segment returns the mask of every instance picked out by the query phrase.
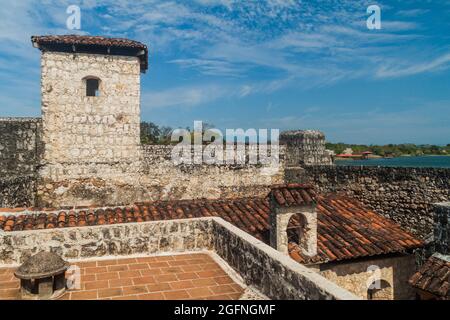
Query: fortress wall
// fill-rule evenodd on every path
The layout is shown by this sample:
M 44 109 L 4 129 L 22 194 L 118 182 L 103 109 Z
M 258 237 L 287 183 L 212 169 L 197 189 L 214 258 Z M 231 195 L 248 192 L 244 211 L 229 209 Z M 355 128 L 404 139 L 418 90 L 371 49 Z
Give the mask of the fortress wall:
M 145 145 L 143 148 L 144 160 L 142 176 L 147 187 L 151 190 L 151 199 L 183 199 L 206 198 L 219 198 L 224 197 L 229 198 L 266 196 L 270 191 L 269 186 L 273 184 L 280 184 L 284 182 L 284 149 L 280 147 L 279 160 L 279 166 L 268 164 L 251 164 L 247 162 L 241 165 L 236 160 L 235 164 L 183 164 L 175 165 L 172 159 L 172 146 Z M 252 151 L 247 149 L 245 153 L 247 157 Z M 191 149 L 192 158 L 194 153 Z
M 36 172 L 42 153 L 42 147 L 41 134 L 42 122 L 40 118 L 0 118 L 0 206 L 5 207 L 28 206 L 32 205 L 35 197 L 36 179 Z
M 69 206 L 92 205 L 100 206 L 109 205 L 122 205 L 131 204 L 137 201 L 189 199 L 207 198 L 212 199 L 223 197 L 231 198 L 257 196 L 264 196 L 268 194 L 270 185 L 283 183 L 284 179 L 283 164 L 277 166 L 254 164 L 235 165 L 231 164 L 175 164 L 172 160 L 172 146 L 154 145 L 142 145 L 140 152 L 143 157 L 132 165 L 138 166 L 135 171 L 128 172 L 128 164 L 118 163 L 72 164 L 70 170 L 72 174 L 60 180 L 47 181 L 38 192 L 40 196 L 44 191 L 47 201 L 38 206 L 52 206 L 50 207 Z M 129 175 L 128 179 L 134 179 L 133 183 L 128 185 L 120 182 L 120 175 L 116 176 L 118 170 L 122 170 L 123 175 Z
M 35 165 L 26 170 L 20 171 L 16 169 L 13 174 L 2 174 L 0 178 L 0 198 L 2 207 L 42 206 L 46 207 L 94 205 L 112 205 L 129 204 L 136 201 L 170 199 L 219 198 L 253 197 L 264 196 L 268 194 L 270 185 L 284 183 L 284 148 L 280 147 L 279 166 L 256 164 L 182 164 L 176 165 L 172 160 L 172 152 L 173 146 L 153 145 L 142 145 L 140 147 L 141 158 L 132 165 L 138 166 L 133 177 L 129 171 L 129 163 L 85 163 L 65 163 L 51 164 L 52 170 L 56 167 L 60 168 L 62 174 L 55 175 L 51 181 L 48 176 L 39 177 L 36 168 L 42 154 L 36 155 Z M 2 155 L 18 167 L 19 154 L 16 149 L 10 148 Z M 135 179 L 133 186 L 118 183 L 120 169 L 124 175 L 130 174 L 129 179 Z M 11 144 L 13 137 L 0 132 L 1 139 Z M 248 148 L 244 154 L 249 155 Z
M 373 167 L 331 166 L 310 166 L 300 170 L 287 172 L 289 181 L 308 181 L 314 184 L 318 190 L 325 193 L 332 192 L 342 192 L 357 199 L 370 208 L 383 215 L 395 221 L 414 234 L 424 239 L 433 232 L 433 203 L 446 201 L 450 200 L 450 169 L 438 168 L 407 168 Z

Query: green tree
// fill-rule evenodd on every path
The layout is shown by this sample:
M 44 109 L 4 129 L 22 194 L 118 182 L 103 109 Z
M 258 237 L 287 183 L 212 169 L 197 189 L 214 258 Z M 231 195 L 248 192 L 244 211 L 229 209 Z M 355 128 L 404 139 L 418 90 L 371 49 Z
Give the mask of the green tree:
M 151 122 L 147 122 L 143 121 L 140 125 L 140 133 L 141 143 L 146 144 L 158 144 L 159 139 L 161 132 L 158 126 L 155 124 Z

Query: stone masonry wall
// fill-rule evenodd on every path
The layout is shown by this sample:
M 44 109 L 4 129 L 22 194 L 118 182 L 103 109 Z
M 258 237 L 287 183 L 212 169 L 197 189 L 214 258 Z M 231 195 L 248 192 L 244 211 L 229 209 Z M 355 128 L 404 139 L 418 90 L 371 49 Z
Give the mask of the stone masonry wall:
M 311 166 L 295 172 L 289 172 L 288 181 L 312 182 L 318 190 L 324 193 L 333 192 L 341 192 L 357 199 L 370 208 L 383 215 L 395 221 L 414 234 L 423 239 L 433 232 L 433 212 L 432 203 L 447 201 L 450 197 L 450 169 L 428 168 L 410 168 L 331 166 Z
M 41 135 L 42 121 L 38 118 L 0 118 L 0 206 L 4 207 L 25 206 L 29 206 L 33 204 L 35 196 L 36 182 L 36 171 L 42 155 L 42 148 Z
M 138 57 L 112 56 L 89 54 L 72 54 L 52 52 L 43 52 L 41 62 L 43 137 L 44 146 L 43 165 L 40 171 L 41 180 L 38 189 L 38 203 L 44 205 L 91 204 L 87 196 L 91 191 L 104 201 L 118 202 L 122 199 L 139 193 L 139 180 L 138 173 L 142 156 L 140 146 L 140 66 Z M 96 97 L 86 97 L 85 78 L 95 77 L 100 79 L 100 95 Z
M 415 293 L 413 289 L 408 283 L 409 278 L 416 272 L 415 257 L 412 255 L 405 255 L 403 256 L 389 256 L 381 258 L 370 259 L 358 261 L 345 262 L 334 264 L 324 264 L 320 266 L 320 274 L 331 281 L 344 288 L 363 299 L 368 299 L 368 285 L 377 279 L 385 281 L 389 284 L 391 295 L 386 299 L 403 300 L 414 299 Z M 375 266 L 376 272 L 372 271 Z
M 41 251 L 55 252 L 64 259 L 75 260 L 108 256 L 125 256 L 139 254 L 159 254 L 167 252 L 180 252 L 202 250 L 207 250 L 212 248 L 211 220 L 205 219 L 186 219 L 182 220 L 173 220 L 98 226 L 92 226 L 52 229 L 34 231 L 0 232 L 0 265 L 17 265 L 22 263 L 29 257 Z
M 327 152 L 325 146 L 325 136 L 322 132 L 315 130 L 297 130 L 295 131 L 285 131 L 280 134 L 280 143 L 286 146 L 286 167 L 296 167 L 308 165 L 332 165 L 332 158 Z
M 143 149 L 144 159 L 142 178 L 148 191 L 147 199 L 183 199 L 206 198 L 217 198 L 224 197 L 228 198 L 265 196 L 270 192 L 269 185 L 283 183 L 284 179 L 283 162 L 284 152 L 280 150 L 280 159 L 279 167 L 268 164 L 251 164 L 247 163 L 243 165 L 235 164 L 183 164 L 175 165 L 171 158 L 172 146 L 158 146 L 144 145 Z

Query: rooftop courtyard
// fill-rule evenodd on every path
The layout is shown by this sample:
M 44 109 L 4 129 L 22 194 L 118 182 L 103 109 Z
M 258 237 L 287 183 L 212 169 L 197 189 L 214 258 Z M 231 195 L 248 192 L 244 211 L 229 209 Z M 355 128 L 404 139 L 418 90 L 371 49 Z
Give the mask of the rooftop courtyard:
M 14 278 L 15 270 L 32 256 L 40 252 L 51 252 L 72 264 L 80 267 L 80 286 L 75 290 L 70 290 L 61 298 L 66 299 L 265 299 L 359 299 L 355 295 L 295 261 L 290 257 L 219 217 L 201 217 L 195 218 L 121 223 L 112 225 L 97 225 L 77 227 L 0 232 L 0 281 L 0 299 L 18 299 L 19 281 Z M 69 269 L 65 274 L 71 276 L 74 272 Z
M 67 291 L 60 299 L 81 300 L 111 299 L 116 300 L 163 300 L 194 299 L 235 300 L 244 297 L 245 285 L 238 279 L 236 275 L 226 271 L 226 265 L 220 266 L 219 258 L 213 254 L 205 253 L 194 253 L 190 254 L 164 255 L 157 256 L 93 260 L 71 263 L 79 268 L 80 281 L 77 289 Z M 0 299 L 18 299 L 20 282 L 14 275 L 15 268 L 1 268 L 0 273 Z M 253 291 L 253 297 L 262 298 L 262 296 Z M 73 273 L 68 273 L 66 277 L 71 278 Z

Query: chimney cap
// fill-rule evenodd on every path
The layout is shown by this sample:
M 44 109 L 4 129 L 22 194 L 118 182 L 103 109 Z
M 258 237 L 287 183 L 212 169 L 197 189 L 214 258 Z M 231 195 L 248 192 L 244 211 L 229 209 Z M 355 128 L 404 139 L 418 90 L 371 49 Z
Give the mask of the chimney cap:
M 15 276 L 21 279 L 41 279 L 49 277 L 60 274 L 66 271 L 69 267 L 69 263 L 63 260 L 61 257 L 54 253 L 42 251 L 35 255 L 30 257 L 21 265 L 15 273 Z

